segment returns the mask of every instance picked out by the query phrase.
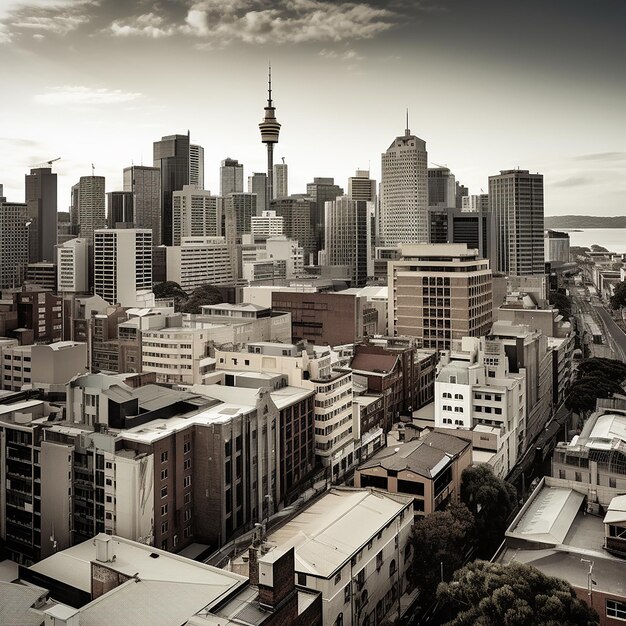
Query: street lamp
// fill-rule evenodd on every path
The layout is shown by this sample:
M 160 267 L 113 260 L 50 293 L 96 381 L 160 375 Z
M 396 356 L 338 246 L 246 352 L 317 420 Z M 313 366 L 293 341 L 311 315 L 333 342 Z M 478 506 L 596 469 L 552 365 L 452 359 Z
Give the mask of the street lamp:
M 587 563 L 589 566 L 589 570 L 587 576 L 587 592 L 590 599 L 590 604 L 592 607 L 592 597 L 593 585 L 596 584 L 592 577 L 592 572 L 594 564 L 594 561 L 589 559 L 580 558 L 581 563 Z

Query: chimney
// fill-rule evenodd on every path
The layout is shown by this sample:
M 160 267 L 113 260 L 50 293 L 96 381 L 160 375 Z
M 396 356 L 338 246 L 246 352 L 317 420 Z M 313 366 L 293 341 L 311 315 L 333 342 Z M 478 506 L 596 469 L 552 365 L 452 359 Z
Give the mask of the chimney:
M 115 551 L 114 544 L 110 536 L 99 534 L 93 539 L 96 547 L 96 560 L 103 563 L 108 563 L 115 560 Z
M 295 591 L 295 556 L 294 547 L 285 552 L 275 548 L 260 558 L 258 564 L 258 573 L 259 603 L 269 610 L 275 609 L 281 602 Z
M 249 577 L 251 585 L 257 585 L 259 581 L 259 566 L 257 556 L 257 549 L 253 547 L 249 547 Z

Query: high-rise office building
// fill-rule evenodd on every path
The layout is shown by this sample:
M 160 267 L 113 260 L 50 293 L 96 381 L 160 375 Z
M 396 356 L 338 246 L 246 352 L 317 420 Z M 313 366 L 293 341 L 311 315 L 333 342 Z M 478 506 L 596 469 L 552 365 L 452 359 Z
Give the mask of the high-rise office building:
M 352 200 L 359 200 L 372 202 L 376 202 L 376 181 L 369 178 L 370 172 L 367 170 L 356 170 L 355 176 L 348 179 L 348 197 Z
M 161 172 L 159 168 L 146 166 L 132 166 L 123 169 L 123 191 L 132 193 L 132 201 L 135 227 L 153 230 L 153 245 L 157 246 L 162 244 L 161 231 L 161 195 L 160 191 L 161 179 Z
M 220 173 L 220 195 L 224 197 L 231 193 L 243 193 L 243 182 L 244 178 L 243 165 L 239 163 L 236 159 L 227 158 L 221 162 Z
M 469 191 L 468 188 L 457 181 L 456 184 L 456 202 L 455 204 L 456 208 L 462 208 L 463 199 L 469 195 Z
M 259 216 L 253 216 L 251 219 L 251 231 L 253 243 L 262 242 L 271 237 L 282 236 L 284 233 L 284 218 L 277 216 L 276 211 L 265 211 Z
M 546 262 L 555 262 L 568 263 L 570 260 L 570 238 L 569 233 L 550 230 L 546 230 L 544 237 L 544 253 Z
M 134 226 L 133 197 L 132 192 L 126 191 L 117 191 L 107 193 L 107 228 L 122 228 Z
M 255 193 L 257 196 L 257 216 L 260 216 L 266 210 L 267 182 L 267 174 L 255 172 L 250 176 L 248 178 L 248 193 Z
M 438 166 L 439 167 L 428 168 L 428 207 L 448 208 L 452 208 L 456 207 L 456 189 L 455 178 L 448 167 Z
M 154 166 L 160 169 L 160 188 L 161 200 L 160 204 L 161 214 L 161 239 L 163 244 L 172 246 L 172 195 L 174 191 L 182 190 L 183 186 L 190 183 L 190 141 L 189 134 L 165 136 L 153 144 Z
M 273 180 L 273 198 L 281 198 L 289 196 L 288 187 L 288 167 L 283 158 L 282 163 L 274 165 L 273 172 L 274 179 Z
M 0 184 L 0 289 L 18 287 L 22 284 L 24 277 L 29 255 L 28 240 L 27 211 L 27 204 L 8 202 L 3 195 L 3 186 Z
M 404 136 L 398 136 L 382 156 L 382 173 L 380 189 L 380 232 L 382 244 L 386 246 L 402 243 L 428 243 L 428 205 L 427 154 L 425 141 L 411 134 L 407 124 Z
M 101 176 L 83 176 L 76 185 L 72 186 L 72 205 L 71 210 L 72 222 L 76 224 L 77 235 L 91 241 L 95 230 L 106 227 L 105 194 L 105 178 Z
M 284 234 L 290 239 L 296 239 L 305 252 L 305 265 L 308 261 L 308 255 L 314 251 L 314 241 L 311 226 L 311 214 L 314 203 L 310 198 L 304 197 L 292 196 L 285 198 L 277 199 L 272 201 L 271 205 L 272 209 L 276 212 L 276 216 L 283 218 L 283 222 Z
M 489 176 L 489 208 L 495 214 L 496 234 L 496 271 L 519 276 L 545 274 L 544 255 L 544 207 L 543 176 L 539 174 L 532 174 L 527 170 L 503 170 L 499 175 Z
M 312 199 L 311 226 L 315 251 L 323 249 L 325 242 L 325 203 L 331 201 L 344 194 L 344 190 L 334 182 L 334 178 L 319 177 L 315 177 L 312 183 L 307 183 L 307 195 Z
M 400 259 L 390 260 L 388 264 L 388 286 L 389 290 L 388 311 L 389 334 L 397 336 L 410 336 L 418 338 L 425 348 L 450 349 L 452 341 L 468 336 L 480 337 L 489 334 L 492 322 L 492 272 L 489 266 L 489 261 L 480 259 L 476 251 L 468 248 L 465 244 L 419 245 L 402 244 Z
M 55 247 L 57 243 L 57 174 L 52 172 L 51 167 L 31 169 L 25 178 L 25 200 L 28 208 L 29 234 L 29 259 L 31 263 L 42 261 L 55 261 Z
M 251 232 L 251 218 L 257 215 L 257 205 L 256 207 L 257 198 L 256 194 L 250 193 L 230 193 L 224 200 L 226 213 L 231 211 L 235 221 L 235 232 L 237 237 Z
M 173 193 L 173 246 L 180 246 L 183 238 L 194 237 L 215 237 L 221 234 L 224 198 L 211 195 L 210 191 L 198 189 L 191 185 L 185 185 L 182 190 Z
M 281 125 L 277 120 L 275 116 L 275 108 L 272 101 L 271 66 L 268 69 L 268 98 L 263 121 L 258 125 L 261 133 L 262 142 L 266 144 L 267 150 L 267 182 L 266 209 L 270 209 L 270 202 L 274 199 L 273 184 L 274 173 L 273 158 L 273 153 L 274 145 L 278 143 Z
M 106 229 L 94 231 L 94 293 L 111 304 L 119 303 L 123 307 L 154 306 L 154 295 L 151 291 L 152 287 L 152 233 L 146 229 Z
M 189 184 L 194 186 L 199 189 L 204 189 L 204 149 L 202 146 L 195 144 L 190 144 L 189 149 Z
M 356 201 L 344 195 L 335 200 L 326 203 L 325 212 L 325 244 L 326 264 L 331 265 L 343 265 L 351 268 L 351 279 L 352 287 L 360 287 L 366 285 L 368 274 L 368 266 L 371 255 L 371 220 L 372 204 L 362 200 Z
M 470 248 L 477 249 L 481 258 L 489 259 L 491 268 L 495 266 L 495 257 L 496 239 L 494 214 L 487 209 L 472 211 L 453 208 L 434 208 L 429 209 L 430 219 L 430 242 L 438 244 L 443 243 L 465 243 Z

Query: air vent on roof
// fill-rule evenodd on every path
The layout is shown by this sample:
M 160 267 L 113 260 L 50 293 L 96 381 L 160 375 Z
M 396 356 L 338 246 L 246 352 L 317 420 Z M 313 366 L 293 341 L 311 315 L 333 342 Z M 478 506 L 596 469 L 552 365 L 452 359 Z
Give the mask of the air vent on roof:
M 160 555 L 156 553 L 152 553 L 151 552 L 150 557 L 154 559 L 159 558 Z

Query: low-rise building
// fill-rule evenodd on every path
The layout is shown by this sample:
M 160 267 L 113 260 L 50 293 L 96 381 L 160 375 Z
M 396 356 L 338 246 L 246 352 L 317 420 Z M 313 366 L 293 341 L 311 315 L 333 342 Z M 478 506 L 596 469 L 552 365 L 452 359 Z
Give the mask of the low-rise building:
M 267 537 L 268 556 L 277 551 L 294 548 L 296 580 L 298 587 L 322 593 L 323 624 L 377 624 L 399 609 L 398 595 L 403 596 L 411 591 L 406 577 L 412 556 L 409 536 L 413 521 L 412 506 L 413 498 L 369 489 L 333 488 L 277 530 L 269 533 Z M 239 559 L 233 564 L 234 570 L 244 570 L 248 564 Z
M 420 438 L 384 448 L 356 469 L 354 480 L 355 487 L 373 487 L 393 493 L 411 495 L 414 499 L 413 509 L 416 516 L 428 515 L 437 510 L 443 510 L 452 502 L 459 502 L 462 471 L 472 464 L 472 446 L 470 441 L 442 432 L 431 431 Z

